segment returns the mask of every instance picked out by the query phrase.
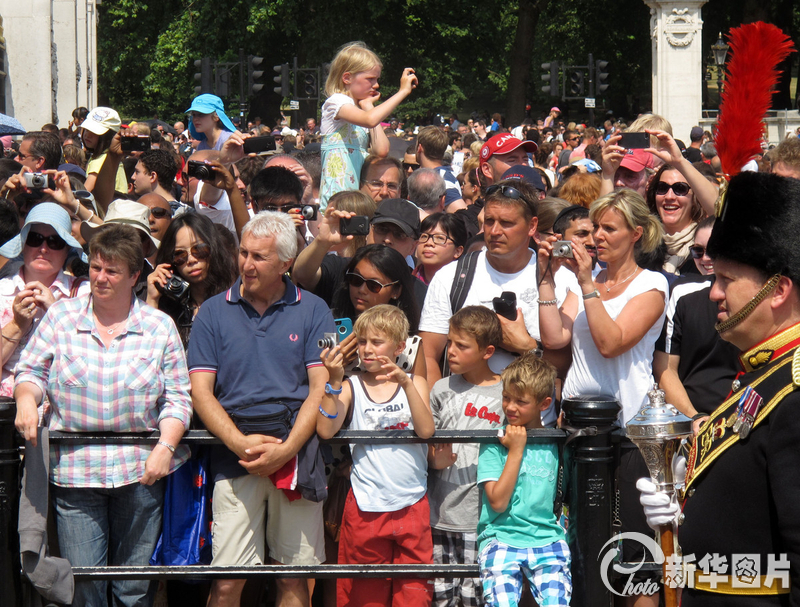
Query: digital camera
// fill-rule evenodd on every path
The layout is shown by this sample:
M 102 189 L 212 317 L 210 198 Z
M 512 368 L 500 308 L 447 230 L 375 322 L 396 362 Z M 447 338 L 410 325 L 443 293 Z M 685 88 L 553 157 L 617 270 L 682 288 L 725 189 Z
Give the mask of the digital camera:
M 553 257 L 568 258 L 574 258 L 573 247 L 573 243 L 570 241 L 557 241 L 553 243 L 553 250 L 552 255 Z
M 173 276 L 169 279 L 163 287 L 157 285 L 157 288 L 163 295 L 180 303 L 186 303 L 190 296 L 190 284 L 178 276 L 177 273 L 173 273 Z

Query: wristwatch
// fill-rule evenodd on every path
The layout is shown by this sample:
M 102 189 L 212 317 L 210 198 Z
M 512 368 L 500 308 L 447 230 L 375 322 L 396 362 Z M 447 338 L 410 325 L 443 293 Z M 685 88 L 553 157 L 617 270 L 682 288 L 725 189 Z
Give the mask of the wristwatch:
M 596 288 L 593 292 L 586 294 L 583 295 L 582 298 L 585 301 L 589 299 L 595 298 L 599 298 L 600 294 L 598 290 Z
M 343 389 L 341 386 L 339 389 L 334 389 L 331 385 L 331 384 L 326 382 L 325 388 L 325 392 L 326 394 L 330 394 L 337 395 L 342 393 Z

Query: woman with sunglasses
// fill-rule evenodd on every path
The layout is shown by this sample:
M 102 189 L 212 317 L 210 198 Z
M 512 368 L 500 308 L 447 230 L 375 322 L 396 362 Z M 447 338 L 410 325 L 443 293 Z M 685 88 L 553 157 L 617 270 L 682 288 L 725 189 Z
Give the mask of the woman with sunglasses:
M 463 221 L 458 217 L 450 213 L 435 213 L 426 217 L 421 224 L 421 233 L 416 251 L 419 262 L 412 274 L 427 285 L 438 270 L 461 256 L 467 241 L 467 232 Z
M 390 304 L 399 307 L 407 315 L 413 335 L 418 331 L 420 310 L 414 295 L 414 280 L 409 267 L 402 255 L 393 249 L 381 244 L 372 244 L 358 250 L 347 266 L 345 273 L 345 279 L 339 291 L 334 295 L 332 308 L 335 318 L 348 317 L 353 321 L 364 311 L 378 304 Z
M 235 262 L 221 241 L 214 224 L 208 218 L 191 212 L 175 218 L 167 229 L 156 257 L 156 268 L 148 277 L 147 303 L 171 315 L 178 328 L 185 347 L 188 343 L 193 320 L 205 300 L 229 288 L 236 279 L 237 273 Z
M 676 275 L 697 272 L 690 254 L 690 248 L 694 240 L 697 222 L 707 215 L 713 215 L 714 206 L 718 193 L 717 187 L 688 161 L 683 156 L 671 135 L 664 131 L 646 130 L 658 138 L 660 147 L 646 149 L 664 162 L 647 186 L 646 199 L 651 212 L 656 214 L 660 217 L 665 233 L 664 239 L 667 247 L 667 258 L 663 266 L 665 273 Z
M 17 274 L 0 280 L 0 325 L 2 332 L 0 347 L 2 354 L 2 378 L 0 382 L 0 396 L 12 397 L 14 384 L 14 372 L 19 356 L 39 322 L 51 305 L 57 300 L 90 292 L 88 282 L 63 273 L 69 253 L 85 258 L 80 243 L 71 235 L 71 219 L 69 213 L 60 205 L 52 203 L 40 203 L 31 210 L 19 235 L 0 247 L 0 255 L 12 260 L 22 253 L 23 263 Z

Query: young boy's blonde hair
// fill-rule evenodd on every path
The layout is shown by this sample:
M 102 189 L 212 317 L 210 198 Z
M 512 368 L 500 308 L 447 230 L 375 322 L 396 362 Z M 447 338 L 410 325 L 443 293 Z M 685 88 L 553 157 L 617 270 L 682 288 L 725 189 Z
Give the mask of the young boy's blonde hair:
M 396 343 L 404 342 L 408 339 L 409 329 L 409 322 L 404 312 L 397 307 L 387 304 L 379 304 L 363 312 L 357 319 L 354 326 L 354 332 L 357 338 L 364 337 L 368 329 L 372 329 L 384 335 Z
M 328 96 L 338 93 L 347 93 L 343 80 L 343 76 L 347 71 L 354 75 L 358 73 L 368 71 L 376 67 L 383 68 L 382 63 L 378 56 L 364 43 L 360 41 L 346 43 L 338 51 L 331 64 L 325 87 L 325 91 Z
M 553 365 L 532 353 L 527 353 L 514 360 L 501 374 L 503 385 L 503 390 L 519 396 L 525 395 L 538 403 L 553 395 L 557 373 Z
M 483 306 L 467 306 L 457 311 L 451 318 L 449 322 L 451 329 L 460 333 L 464 333 L 474 338 L 479 348 L 484 350 L 489 344 L 499 348 L 502 342 L 502 328 L 495 312 Z

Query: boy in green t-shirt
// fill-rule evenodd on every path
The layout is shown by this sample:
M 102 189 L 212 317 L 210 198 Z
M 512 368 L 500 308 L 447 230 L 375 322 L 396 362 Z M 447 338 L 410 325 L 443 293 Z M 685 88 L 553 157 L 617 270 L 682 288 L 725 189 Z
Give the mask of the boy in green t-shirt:
M 528 578 L 534 598 L 541 607 L 553 605 L 569 605 L 571 596 L 570 554 L 564 531 L 553 512 L 558 466 L 557 446 L 553 443 L 527 444 L 527 429 L 542 428 L 540 413 L 551 405 L 556 372 L 553 366 L 530 353 L 517 359 L 502 372 L 503 388 L 502 406 L 508 424 L 499 443 L 482 445 L 479 456 L 477 480 L 483 492 L 478 529 L 479 554 L 484 600 L 488 606 L 516 606 L 520 600 L 524 575 Z

